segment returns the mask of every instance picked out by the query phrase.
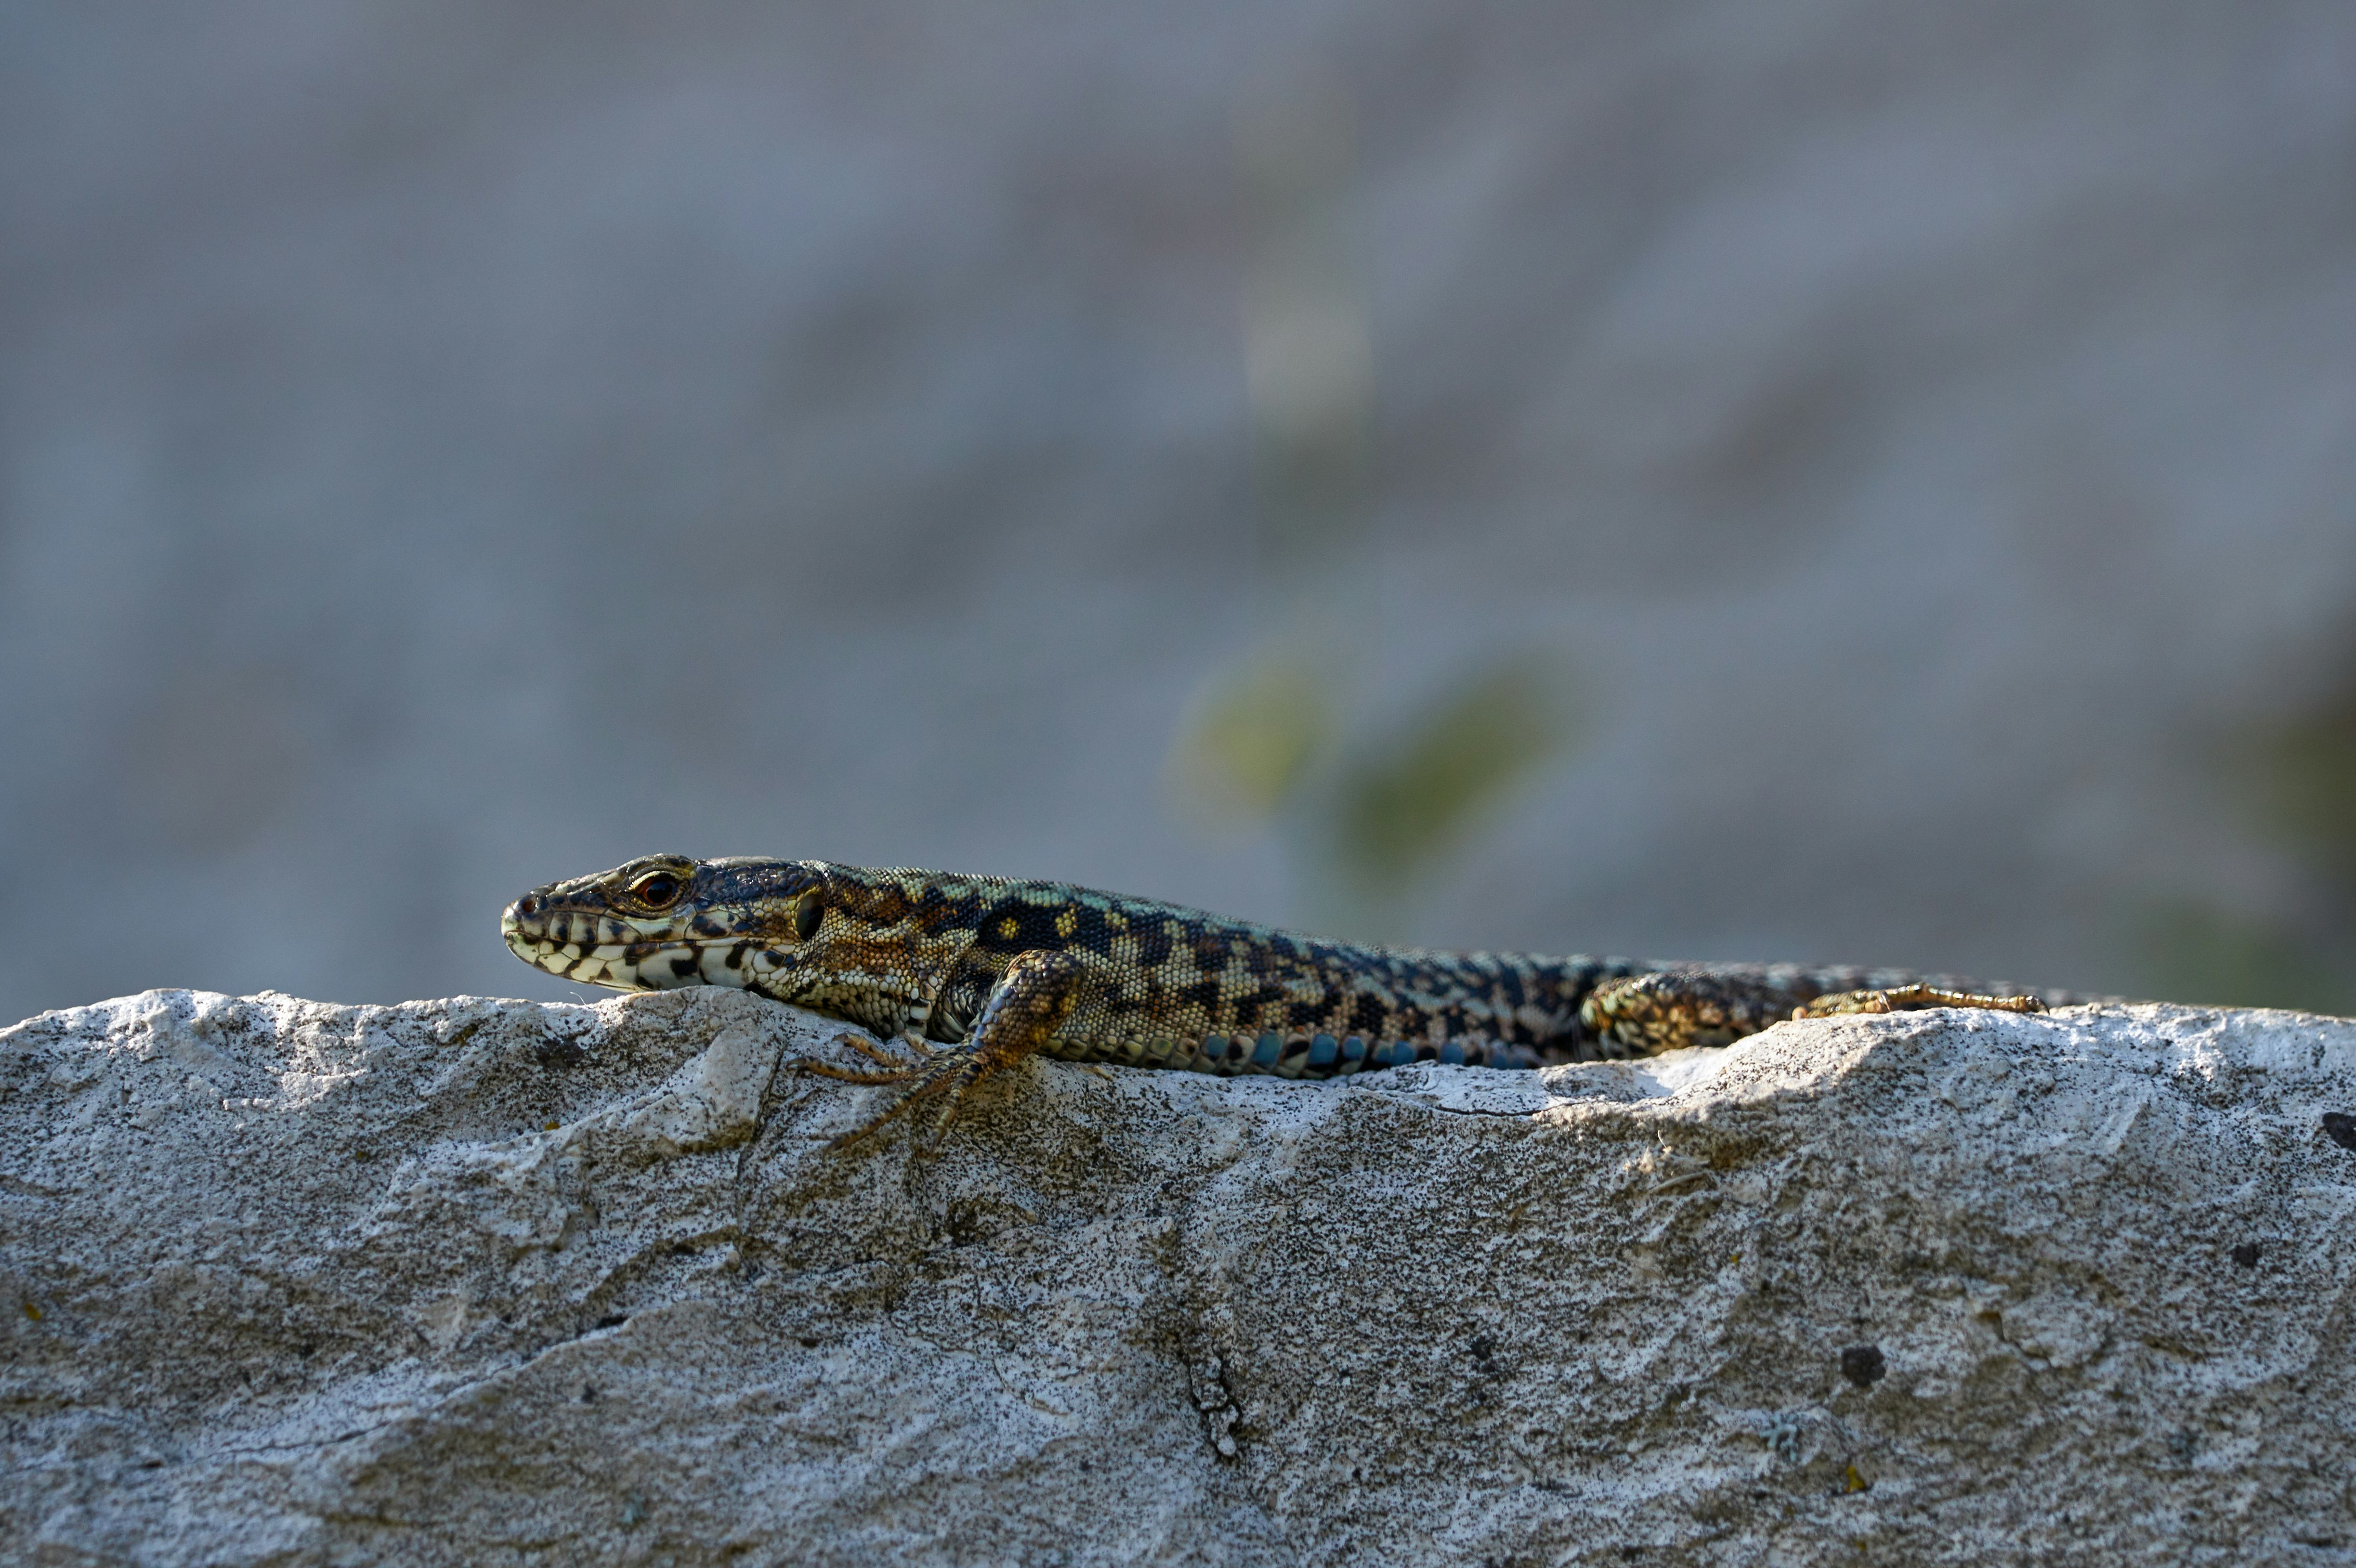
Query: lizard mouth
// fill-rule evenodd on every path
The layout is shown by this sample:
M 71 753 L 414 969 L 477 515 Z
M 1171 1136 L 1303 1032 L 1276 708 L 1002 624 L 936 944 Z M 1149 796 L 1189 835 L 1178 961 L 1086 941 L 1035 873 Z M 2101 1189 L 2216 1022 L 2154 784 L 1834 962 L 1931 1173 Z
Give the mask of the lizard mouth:
M 758 975 L 776 967 L 780 956 L 742 938 L 691 936 L 680 921 L 626 917 L 551 897 L 551 889 L 541 889 L 516 901 L 501 913 L 501 932 L 507 946 L 523 961 L 563 979 L 626 991 L 644 991 L 708 984 L 744 988 Z
M 619 919 L 608 911 L 584 908 L 552 896 L 553 888 L 541 888 L 517 900 L 501 913 L 501 937 L 521 961 L 564 979 L 625 990 L 658 989 L 702 983 L 700 948 L 710 945 L 689 939 L 683 932 L 661 929 L 662 923 Z

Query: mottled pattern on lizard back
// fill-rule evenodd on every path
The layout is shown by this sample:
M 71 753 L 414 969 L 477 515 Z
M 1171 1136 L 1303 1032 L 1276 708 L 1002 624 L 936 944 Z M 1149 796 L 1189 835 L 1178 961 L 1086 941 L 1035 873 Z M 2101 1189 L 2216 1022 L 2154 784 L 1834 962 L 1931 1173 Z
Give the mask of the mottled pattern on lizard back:
M 1056 983 L 1067 1010 L 1030 1047 L 1072 1060 L 1323 1078 L 1418 1060 L 1519 1068 L 1732 1040 L 1820 996 L 1915 981 L 1896 972 L 1774 966 L 1645 964 L 1624 959 L 1398 950 L 1325 940 L 1176 906 L 1059 884 L 798 861 L 656 856 L 533 891 L 507 910 L 503 934 L 519 957 L 565 978 L 629 990 L 708 983 L 739 986 L 858 1024 L 884 1036 L 966 1042 L 1018 957 L 1067 954 Z M 1597 987 L 1617 985 L 1629 1008 L 1597 1010 Z

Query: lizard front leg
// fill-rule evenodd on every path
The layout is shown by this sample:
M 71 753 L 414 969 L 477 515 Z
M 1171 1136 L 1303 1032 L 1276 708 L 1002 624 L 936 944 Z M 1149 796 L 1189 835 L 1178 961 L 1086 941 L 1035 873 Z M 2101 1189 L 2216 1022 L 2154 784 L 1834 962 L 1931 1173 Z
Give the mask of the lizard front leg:
M 1080 1003 L 1093 979 L 1086 960 L 1066 950 L 1035 950 L 1016 956 L 990 993 L 967 1041 L 933 1052 L 915 1062 L 881 1070 L 851 1072 L 805 1063 L 805 1070 L 862 1083 L 905 1083 L 908 1090 L 889 1109 L 828 1144 L 830 1150 L 847 1149 L 921 1105 L 932 1102 L 930 1122 L 916 1140 L 919 1153 L 935 1151 L 964 1096 L 984 1077 L 1023 1060 L 1050 1040 Z

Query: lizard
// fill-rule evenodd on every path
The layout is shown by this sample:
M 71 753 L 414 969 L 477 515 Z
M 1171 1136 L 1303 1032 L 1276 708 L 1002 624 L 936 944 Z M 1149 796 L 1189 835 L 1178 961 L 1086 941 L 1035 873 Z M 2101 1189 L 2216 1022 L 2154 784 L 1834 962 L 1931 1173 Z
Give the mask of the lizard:
M 847 1149 L 919 1107 L 930 1115 L 916 1146 L 930 1153 L 976 1083 L 1035 1054 L 1079 1062 L 1322 1079 L 1420 1061 L 1518 1069 L 1730 1043 L 1787 1018 L 1950 1006 L 2032 1014 L 2071 999 L 1898 971 L 1789 964 L 1652 963 L 1629 959 L 1392 949 L 1321 939 L 1188 908 L 1058 883 L 785 859 L 659 854 L 534 889 L 504 909 L 501 934 L 519 959 L 561 978 L 632 992 L 708 984 L 738 987 L 869 1030 L 837 1040 L 870 1061 L 857 1069 L 804 1060 L 800 1070 L 852 1083 L 905 1085 L 903 1096 L 830 1146 Z

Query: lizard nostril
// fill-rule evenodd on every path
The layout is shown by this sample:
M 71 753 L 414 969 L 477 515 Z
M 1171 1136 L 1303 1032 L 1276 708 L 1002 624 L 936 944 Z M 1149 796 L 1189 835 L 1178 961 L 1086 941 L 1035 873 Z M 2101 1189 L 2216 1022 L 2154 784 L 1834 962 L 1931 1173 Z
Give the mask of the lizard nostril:
M 517 901 L 514 907 L 518 917 L 529 918 L 539 910 L 540 903 L 536 897 L 527 896 Z

